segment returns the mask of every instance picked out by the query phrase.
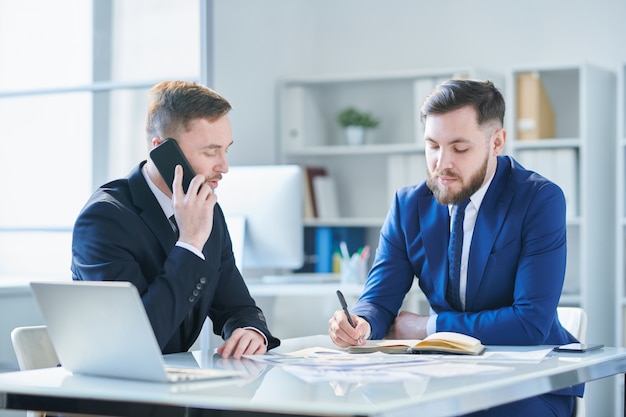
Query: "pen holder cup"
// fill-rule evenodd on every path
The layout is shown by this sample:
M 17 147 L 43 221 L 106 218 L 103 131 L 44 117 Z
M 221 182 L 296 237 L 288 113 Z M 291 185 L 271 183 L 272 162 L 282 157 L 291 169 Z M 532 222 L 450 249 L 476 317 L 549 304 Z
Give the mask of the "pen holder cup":
M 367 260 L 359 257 L 353 257 L 349 259 L 341 259 L 340 280 L 342 284 L 362 284 L 365 282 L 367 275 Z

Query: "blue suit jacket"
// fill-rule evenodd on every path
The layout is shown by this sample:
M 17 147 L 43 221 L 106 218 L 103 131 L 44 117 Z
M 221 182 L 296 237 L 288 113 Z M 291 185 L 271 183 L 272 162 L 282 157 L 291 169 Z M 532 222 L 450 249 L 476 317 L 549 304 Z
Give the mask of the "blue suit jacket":
M 525 169 L 511 157 L 499 156 L 495 175 L 480 206 L 474 230 L 469 256 L 466 301 L 466 312 L 452 310 L 445 297 L 448 272 L 447 250 L 449 235 L 449 214 L 447 206 L 439 204 L 425 183 L 400 189 L 397 193 L 382 229 L 374 263 L 367 280 L 364 292 L 351 312 L 365 318 L 371 325 L 373 339 L 383 338 L 393 322 L 415 276 L 433 311 L 437 313 L 437 331 L 449 331 L 472 335 L 488 345 L 558 345 L 577 341 L 559 323 L 556 311 L 563 285 L 566 265 L 566 232 L 564 195 L 558 186 L 537 174 Z M 583 384 L 558 393 L 582 395 Z
M 500 156 L 498 161 L 496 173 L 482 202 L 476 222 L 469 256 L 466 312 L 453 311 L 445 299 L 447 280 L 447 249 L 449 234 L 449 215 L 447 207 L 438 203 L 424 183 L 399 190 L 382 229 L 375 260 L 363 294 L 353 311 L 367 319 L 371 325 L 373 338 L 383 338 L 398 312 L 404 297 L 416 277 L 433 310 L 438 313 L 437 331 L 452 331 L 472 335 L 486 344 L 518 345 L 561 344 L 576 340 L 558 323 L 556 311 L 564 280 L 566 257 L 565 201 L 561 188 L 533 172 L 526 170 L 511 158 Z
M 221 208 L 216 204 L 212 232 L 203 250 L 205 261 L 186 249 L 175 246 L 177 237 L 141 172 L 142 163 L 125 178 L 103 185 L 94 193 L 77 218 L 73 232 L 71 269 L 75 280 L 120 280 L 132 282 L 138 290 L 163 353 L 181 352 L 189 349 L 198 336 L 205 318 L 209 316 L 214 324 L 214 332 L 227 339 L 236 328 L 250 326 L 262 331 L 268 339 L 268 349 L 278 346 L 280 342 L 268 330 L 264 316 L 251 297 L 242 277 L 235 265 L 231 242 Z

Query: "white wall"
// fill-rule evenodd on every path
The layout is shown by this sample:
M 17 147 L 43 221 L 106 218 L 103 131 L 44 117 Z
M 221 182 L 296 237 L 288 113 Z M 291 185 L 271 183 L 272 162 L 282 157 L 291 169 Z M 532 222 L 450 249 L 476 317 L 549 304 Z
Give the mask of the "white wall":
M 215 87 L 233 102 L 235 109 L 232 114 L 236 144 L 229 155 L 231 164 L 272 163 L 277 161 L 276 147 L 275 84 L 280 77 L 296 75 L 369 73 L 379 71 L 414 70 L 437 68 L 477 67 L 506 72 L 512 68 L 539 65 L 569 65 L 587 62 L 617 71 L 618 65 L 626 60 L 626 49 L 623 44 L 626 34 L 626 3 L 622 0 L 554 0 L 550 1 L 536 0 L 514 1 L 490 0 L 460 1 L 389 0 L 215 0 Z

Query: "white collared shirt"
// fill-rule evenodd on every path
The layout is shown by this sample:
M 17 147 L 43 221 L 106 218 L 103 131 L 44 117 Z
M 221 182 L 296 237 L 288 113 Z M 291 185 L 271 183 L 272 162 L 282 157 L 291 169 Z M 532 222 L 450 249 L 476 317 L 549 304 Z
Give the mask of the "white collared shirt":
M 460 277 L 460 297 L 462 309 L 465 310 L 466 300 L 467 278 L 468 263 L 471 243 L 479 209 L 482 202 L 495 174 L 495 171 L 493 176 L 478 190 L 470 197 L 470 201 L 465 210 L 465 216 L 463 224 L 463 244 L 461 256 Z M 437 315 L 432 310 L 427 325 L 427 334 L 429 335 L 436 332 L 436 323 Z M 448 209 L 451 216 L 452 214 L 453 205 L 449 205 Z M 452 227 L 451 221 L 449 226 Z
M 463 229 L 464 233 L 463 238 L 463 245 L 461 254 L 460 277 L 460 298 L 462 309 L 465 310 L 466 300 L 467 276 L 467 272 L 469 255 L 474 228 L 480 206 L 492 179 L 489 180 L 489 181 L 470 197 L 470 202 L 465 209 L 465 215 L 463 225 Z M 448 206 L 450 215 L 452 215 L 453 204 Z M 452 222 L 450 222 L 450 227 L 452 227 Z

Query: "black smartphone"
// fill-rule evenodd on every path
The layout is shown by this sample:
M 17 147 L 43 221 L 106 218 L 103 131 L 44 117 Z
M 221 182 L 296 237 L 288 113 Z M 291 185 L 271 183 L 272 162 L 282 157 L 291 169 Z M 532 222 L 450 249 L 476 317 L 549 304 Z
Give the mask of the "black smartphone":
M 181 150 L 175 139 L 167 138 L 159 145 L 150 151 L 150 157 L 168 186 L 173 193 L 172 187 L 176 165 L 181 165 L 183 169 L 183 173 L 182 188 L 186 194 L 191 181 L 196 174 Z
M 605 346 L 602 344 L 593 344 L 573 343 L 555 347 L 553 351 L 562 352 L 586 352 L 603 348 Z

